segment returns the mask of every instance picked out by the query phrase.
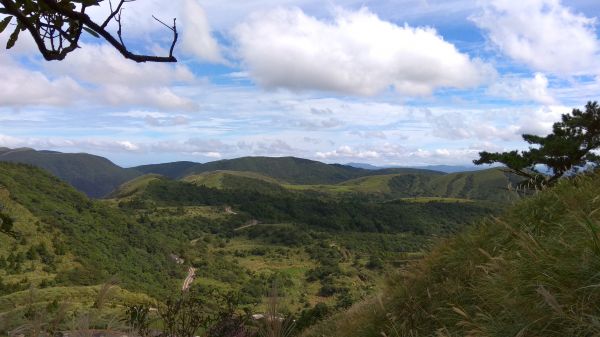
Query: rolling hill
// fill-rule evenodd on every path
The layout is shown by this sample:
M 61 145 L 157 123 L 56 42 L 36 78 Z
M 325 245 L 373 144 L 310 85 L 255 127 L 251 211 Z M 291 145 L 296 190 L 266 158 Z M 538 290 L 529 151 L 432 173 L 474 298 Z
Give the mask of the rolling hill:
M 104 197 L 123 183 L 142 174 L 132 169 L 125 169 L 116 165 L 107 159 L 102 157 L 84 153 L 63 153 L 51 151 L 38 151 L 27 148 L 10 150 L 10 149 L 4 148 L 0 150 L 0 161 L 5 162 L 24 163 L 45 169 L 89 196 L 95 198 Z
M 137 166 L 130 169 L 147 174 L 157 174 L 173 179 L 181 178 L 185 175 L 187 171 L 196 166 L 201 164 L 195 162 L 185 161 L 176 161 L 178 162 L 173 162 L 158 164 L 153 164 Z
M 28 148 L 18 149 L 0 148 L 0 161 L 25 163 L 45 169 L 91 197 L 122 196 L 128 193 L 135 193 L 136 186 L 157 178 L 157 174 L 172 179 L 180 179 L 209 187 L 228 189 L 241 189 L 277 193 L 283 188 L 296 191 L 313 191 L 333 194 L 358 193 L 382 196 L 386 198 L 438 197 L 502 201 L 515 200 L 516 193 L 506 191 L 506 187 L 517 182 L 516 178 L 503 172 L 499 168 L 447 174 L 439 171 L 411 168 L 399 168 L 365 169 L 336 164 L 327 164 L 316 161 L 291 157 L 272 158 L 268 157 L 246 157 L 228 160 L 223 160 L 202 164 L 191 162 L 176 162 L 141 166 L 127 169 L 119 167 L 105 158 L 83 153 L 64 153 L 49 151 L 36 151 Z
M 447 174 L 443 174 L 433 171 L 423 171 L 386 174 L 367 176 L 348 180 L 338 184 L 302 185 L 285 184 L 286 188 L 299 191 L 314 191 L 333 194 L 356 193 L 375 195 L 381 195 L 387 198 L 407 198 L 430 197 L 452 198 L 478 200 L 484 200 L 500 202 L 509 202 L 520 198 L 516 192 L 508 190 L 509 185 L 513 186 L 519 181 L 518 177 L 505 172 L 501 169 L 494 168 L 485 170 Z M 399 169 L 378 170 L 379 173 L 392 172 Z
M 310 160 L 292 157 L 270 158 L 272 157 L 244 157 L 241 158 L 211 162 L 194 166 L 187 171 L 185 175 L 196 174 L 206 172 L 223 170 L 232 171 L 247 171 L 257 173 L 290 183 L 303 184 L 323 183 L 330 184 L 338 183 L 346 180 L 369 174 L 370 171 L 337 164 L 332 165 Z

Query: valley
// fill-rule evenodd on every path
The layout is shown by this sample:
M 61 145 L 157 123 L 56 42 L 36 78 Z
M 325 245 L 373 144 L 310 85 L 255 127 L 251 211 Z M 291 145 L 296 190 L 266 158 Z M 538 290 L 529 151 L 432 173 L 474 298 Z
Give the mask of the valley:
M 103 199 L 92 200 L 41 169 L 20 164 L 0 163 L 0 176 L 2 212 L 14 220 L 14 232 L 0 234 L 0 291 L 1 329 L 12 329 L 26 323 L 28 310 L 62 306 L 60 298 L 69 298 L 65 308 L 71 316 L 82 310 L 98 310 L 92 305 L 106 282 L 111 282 L 108 313 L 96 314 L 94 325 L 100 328 L 132 304 L 147 303 L 151 306 L 183 290 L 196 289 L 238 294 L 237 306 L 255 313 L 265 312 L 265 297 L 271 287 L 276 286 L 288 311 L 296 315 L 307 315 L 324 305 L 331 312 L 342 310 L 378 291 L 384 286 L 388 275 L 417 259 L 436 241 L 490 214 L 496 214 L 520 196 L 503 188 L 511 183 L 510 177 L 498 169 L 452 174 L 416 169 L 386 169 L 380 173 L 343 166 L 285 158 L 277 159 L 250 158 L 239 163 L 203 164 L 220 170 L 193 173 L 175 178 L 167 171 L 190 171 L 191 164 L 153 166 L 116 188 Z M 300 172 L 307 176 L 318 177 L 312 180 L 299 176 Z M 86 176 L 85 168 L 81 168 L 78 176 Z M 494 187 L 501 193 L 487 193 Z

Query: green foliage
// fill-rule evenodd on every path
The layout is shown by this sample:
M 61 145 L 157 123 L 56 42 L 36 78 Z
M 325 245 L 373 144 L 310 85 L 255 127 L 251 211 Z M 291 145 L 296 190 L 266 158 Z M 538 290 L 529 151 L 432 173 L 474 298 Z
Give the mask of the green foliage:
M 12 218 L 5 214 L 1 212 L 0 213 L 0 232 L 8 233 L 12 233 L 13 226 L 14 222 Z
M 341 200 L 324 196 L 316 197 L 309 194 L 286 191 L 272 192 L 266 194 L 245 190 L 218 190 L 179 181 L 160 180 L 151 182 L 137 200 L 130 201 L 145 206 L 149 200 L 163 206 L 192 205 L 234 205 L 242 211 L 263 222 L 294 222 L 325 230 L 364 231 L 371 232 L 412 232 L 420 234 L 451 233 L 461 226 L 498 208 L 496 205 L 483 203 L 445 203 L 441 202 L 413 203 L 400 200 L 382 203 L 359 196 L 351 196 Z
M 150 308 L 146 305 L 133 305 L 127 307 L 125 314 L 124 323 L 133 329 L 137 335 L 141 337 L 145 337 L 149 336 L 150 332 L 150 326 L 152 322 L 150 315 Z
M 138 166 L 131 169 L 136 171 L 141 172 L 145 174 L 156 174 L 173 179 L 181 178 L 185 176 L 187 171 L 198 164 L 198 163 L 186 161 L 180 161 L 176 162 L 173 162 L 161 164 L 154 164 Z
M 297 321 L 295 326 L 298 331 L 301 331 L 323 320 L 332 314 L 333 310 L 328 306 L 324 303 L 318 303 L 312 308 L 303 310 L 300 315 Z
M 18 149 L 8 151 L 0 152 L 0 161 L 30 164 L 44 169 L 75 187 L 89 196 L 95 198 L 104 197 L 125 182 L 134 178 L 141 174 L 133 170 L 124 169 L 116 165 L 105 158 L 97 156 L 81 153 L 72 154 L 49 151 L 37 151 L 30 149 Z
M 532 188 L 539 188 L 557 183 L 558 179 L 567 175 L 576 173 L 590 165 L 595 166 L 600 163 L 600 156 L 593 152 L 600 147 L 600 107 L 597 102 L 588 102 L 585 107 L 585 112 L 574 108 L 570 114 L 563 114 L 560 122 L 554 123 L 551 133 L 545 137 L 528 134 L 523 134 L 523 139 L 532 146 L 526 151 L 514 151 L 499 153 L 480 152 L 480 159 L 473 161 L 478 165 L 484 164 L 501 163 L 505 165 L 514 173 L 527 179 L 526 184 Z M 541 165 L 550 170 L 552 174 L 546 175 L 537 168 Z
M 499 219 L 491 219 L 457 236 L 439 244 L 421 261 L 413 263 L 405 272 L 391 278 L 389 287 L 377 298 L 365 301 L 350 310 L 308 330 L 303 336 L 395 336 L 557 336 L 594 336 L 600 333 L 597 322 L 600 317 L 600 294 L 597 290 L 600 264 L 599 213 L 600 175 L 595 174 L 563 181 L 553 188 L 538 194 L 523 202 Z
M 42 224 L 48 232 L 57 231 L 65 237 L 64 248 L 76 256 L 79 266 L 61 272 L 56 279 L 57 284 L 74 285 L 89 285 L 101 283 L 113 275 L 117 275 L 125 287 L 145 290 L 157 295 L 164 294 L 170 282 L 161 273 L 177 276 L 178 268 L 167 257 L 176 243 L 140 224 L 127 214 L 117 209 L 110 208 L 100 203 L 91 201 L 84 196 L 56 178 L 37 168 L 18 164 L 0 163 L 0 183 L 8 189 L 13 200 L 27 208 L 32 214 L 42 220 Z M 39 259 L 47 265 L 51 265 L 55 254 L 50 254 L 46 246 L 37 246 L 29 253 L 32 258 Z M 9 255 L 10 268 L 23 268 L 18 256 L 25 258 L 25 253 L 19 253 L 13 258 Z M 161 245 L 155 244 L 162 241 Z

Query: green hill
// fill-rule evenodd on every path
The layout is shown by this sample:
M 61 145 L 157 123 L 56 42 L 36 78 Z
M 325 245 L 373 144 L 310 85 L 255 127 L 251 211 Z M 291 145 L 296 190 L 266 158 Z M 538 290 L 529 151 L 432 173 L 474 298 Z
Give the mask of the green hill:
M 422 171 L 375 175 L 351 179 L 338 184 L 304 185 L 285 184 L 286 188 L 299 191 L 316 191 L 335 194 L 346 193 L 361 193 L 375 195 L 379 194 L 392 198 L 412 198 L 433 197 L 478 200 L 485 200 L 499 202 L 506 202 L 517 200 L 518 196 L 516 192 L 507 190 L 509 185 L 515 185 L 520 179 L 499 169 L 495 168 L 486 170 L 447 174 L 443 174 L 433 171 Z
M 173 265 L 168 256 L 175 249 L 177 241 L 168 237 L 165 230 L 147 228 L 127 213 L 90 199 L 67 184 L 36 167 L 20 164 L 0 163 L 0 196 L 1 212 L 15 221 L 13 233 L 0 233 L 0 263 L 4 262 L 5 268 L 0 268 L 0 275 L 6 283 L 17 287 L 31 283 L 38 286 L 79 285 L 92 285 L 101 283 L 116 275 L 124 287 L 159 294 L 167 288 L 172 279 L 163 277 L 161 273 L 170 271 L 175 275 L 186 271 Z
M 156 164 L 144 165 L 131 168 L 133 170 L 147 174 L 158 174 L 172 179 L 176 179 L 181 177 L 185 175 L 185 173 L 193 167 L 201 164 L 193 162 L 187 161 L 180 161 L 176 162 L 172 162 L 160 164 Z
M 152 182 L 156 180 L 165 179 L 163 176 L 156 174 L 145 174 L 145 175 L 137 177 L 121 185 L 108 196 L 110 198 L 116 198 L 121 199 L 133 196 L 141 192 Z
M 137 171 L 121 168 L 105 158 L 84 153 L 64 153 L 49 151 L 36 151 L 32 149 L 18 149 L 12 150 L 4 148 L 0 153 L 0 161 L 22 163 L 33 165 L 45 169 L 91 197 L 96 198 L 104 197 L 123 183 L 141 174 Z
M 263 193 L 280 193 L 284 188 L 278 180 L 253 172 L 227 171 L 213 171 L 200 174 L 187 176 L 181 180 L 187 182 L 200 186 L 204 186 L 212 188 L 230 190 L 241 190 L 258 192 Z
M 506 191 L 510 186 L 514 186 L 522 179 L 498 168 L 494 168 L 486 170 L 467 172 L 454 173 L 437 177 L 429 183 L 430 194 L 437 196 L 463 198 L 485 200 L 500 201 L 514 200 L 517 193 Z
M 600 192 L 600 173 L 564 181 L 554 188 L 538 194 L 522 202 L 500 218 L 487 220 L 459 235 L 440 243 L 422 260 L 409 265 L 404 271 L 389 278 L 389 287 L 378 296 L 355 305 L 347 311 L 336 315 L 306 331 L 302 336 L 310 337 L 443 336 L 600 336 L 600 293 L 597 289 L 600 282 L 600 214 L 597 212 Z
M 368 170 L 360 169 L 342 165 L 330 165 L 315 161 L 292 157 L 283 157 L 279 158 L 265 157 L 245 157 L 241 158 L 211 162 L 194 166 L 187 171 L 186 175 L 225 170 L 230 171 L 246 171 L 253 172 L 291 183 L 300 184 L 313 184 L 324 183 L 328 184 L 337 183 L 364 175 L 369 174 Z
M 503 206 L 483 201 L 467 203 L 457 201 L 449 202 L 434 200 L 419 203 L 403 200 L 385 201 L 365 195 L 351 195 L 340 198 L 334 195 L 291 190 L 280 185 L 255 178 L 249 178 L 247 174 L 241 175 L 221 172 L 189 177 L 190 181 L 181 181 L 156 178 L 139 191 L 134 198 L 119 201 L 126 207 L 137 208 L 145 208 L 149 205 L 168 207 L 197 205 L 218 206 L 230 206 L 259 221 L 269 223 L 292 222 L 330 231 L 407 232 L 422 234 L 450 233 L 474 219 L 498 210 Z

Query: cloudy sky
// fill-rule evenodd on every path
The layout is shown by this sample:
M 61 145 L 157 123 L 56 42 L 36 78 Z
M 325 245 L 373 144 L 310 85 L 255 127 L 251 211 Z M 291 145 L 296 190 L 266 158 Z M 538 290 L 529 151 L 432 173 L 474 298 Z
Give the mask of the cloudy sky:
M 199 0 L 140 0 L 126 4 L 123 16 L 125 41 L 130 48 L 143 53 L 164 53 L 170 42 L 170 33 L 152 19 L 153 14 L 166 21 L 177 17 L 181 38 L 176 48 L 177 64 L 139 64 L 124 59 L 112 49 L 89 35 L 81 48 L 59 63 L 42 61 L 31 40 L 22 35 L 15 48 L 0 53 L 0 146 L 33 148 L 100 154 L 123 166 L 179 160 L 206 161 L 251 155 L 296 156 L 328 162 L 362 162 L 384 165 L 467 164 L 482 150 L 497 151 L 524 147 L 519 137 L 523 133 L 545 134 L 561 114 L 600 98 L 600 36 L 598 30 L 600 2 L 592 0 L 335 0 L 243 0 L 221 1 Z M 108 13 L 106 5 L 90 13 L 100 20 Z M 7 32 L 0 36 L 0 45 L 6 44 Z

